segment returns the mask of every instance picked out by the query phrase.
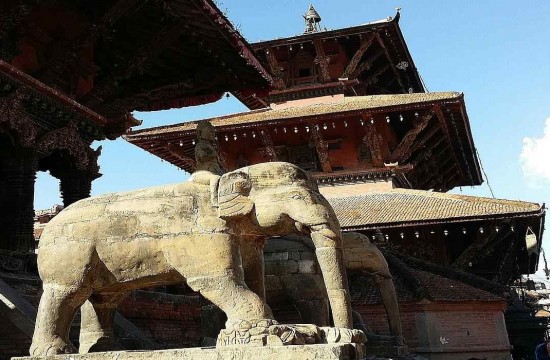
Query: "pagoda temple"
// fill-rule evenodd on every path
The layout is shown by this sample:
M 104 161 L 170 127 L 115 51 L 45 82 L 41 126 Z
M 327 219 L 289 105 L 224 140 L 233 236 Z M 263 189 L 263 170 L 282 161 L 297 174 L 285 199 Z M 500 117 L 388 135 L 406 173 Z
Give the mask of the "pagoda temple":
M 259 57 L 269 64 L 277 86 L 266 95 L 235 93 L 252 111 L 208 119 L 216 128 L 224 165 L 229 170 L 260 162 L 289 161 L 310 172 L 318 181 L 321 191 L 335 207 L 345 231 L 360 231 L 372 237 L 374 229 L 383 229 L 389 241 L 410 254 L 443 265 L 450 265 L 508 285 L 519 275 L 536 271 L 545 209 L 537 204 L 445 194 L 456 187 L 480 185 L 483 181 L 470 127 L 463 94 L 455 92 L 426 93 L 402 35 L 397 12 L 395 17 L 356 27 L 327 31 L 309 31 L 297 36 L 252 44 Z M 126 140 L 188 172 L 194 171 L 194 149 L 196 121 L 132 131 L 124 136 Z M 530 247 L 524 244 L 526 233 L 535 233 L 536 243 Z M 493 251 L 498 243 L 498 250 L 507 245 L 511 252 Z M 271 105 L 260 108 L 261 103 Z
M 416 305 L 407 305 L 407 298 L 399 298 L 400 306 L 413 309 L 410 316 L 430 316 L 428 310 L 417 310 L 427 301 L 437 304 L 435 312 L 456 310 L 453 328 L 468 317 L 467 308 L 488 308 L 494 314 L 502 314 L 510 300 L 509 286 L 523 274 L 532 274 L 537 270 L 545 213 L 545 206 L 534 203 L 449 194 L 448 191 L 459 187 L 480 185 L 483 181 L 463 94 L 456 92 L 427 93 L 408 50 L 399 25 L 400 15 L 359 26 L 329 31 L 321 29 L 319 14 L 311 7 L 304 17 L 306 25 L 304 34 L 252 44 L 254 50 L 273 75 L 275 85 L 268 93 L 242 89 L 233 93 L 251 111 L 201 120 L 210 122 L 216 127 L 221 156 L 228 170 L 261 162 L 288 161 L 310 172 L 335 210 L 344 231 L 359 231 L 376 241 L 375 232 L 381 230 L 385 241 L 377 244 L 391 253 L 409 256 L 414 260 L 396 261 L 389 266 L 397 272 L 409 274 L 403 277 L 403 287 L 430 281 L 446 282 L 440 275 L 457 282 L 448 286 L 456 290 L 459 283 L 478 288 L 467 295 L 447 294 L 437 302 L 437 294 L 418 297 Z M 173 125 L 132 131 L 123 136 L 126 140 L 188 172 L 192 172 L 195 166 L 194 153 L 196 120 Z M 490 338 L 498 337 L 500 342 L 482 346 L 464 340 L 462 348 L 446 349 L 439 341 L 424 341 L 416 329 L 422 324 L 410 322 L 410 348 L 434 359 L 449 356 L 460 358 L 492 356 L 496 359 L 509 358 L 510 349 L 503 318 L 496 315 Z M 505 313 L 511 340 L 528 326 L 534 335 L 530 341 L 539 341 L 549 326 L 527 314 L 523 319 L 524 328 L 519 331 L 514 308 Z M 365 315 L 376 313 L 369 303 L 361 281 L 351 281 L 355 309 Z M 278 252 L 298 251 L 301 245 L 289 242 L 288 249 L 268 250 L 266 257 L 279 260 Z M 423 267 L 430 275 L 407 271 L 402 261 Z M 293 300 L 287 298 L 274 310 L 284 317 Z M 277 270 L 266 269 L 267 276 L 278 276 Z M 275 269 L 293 260 L 277 261 Z M 287 318 L 293 321 L 305 318 L 290 314 Z

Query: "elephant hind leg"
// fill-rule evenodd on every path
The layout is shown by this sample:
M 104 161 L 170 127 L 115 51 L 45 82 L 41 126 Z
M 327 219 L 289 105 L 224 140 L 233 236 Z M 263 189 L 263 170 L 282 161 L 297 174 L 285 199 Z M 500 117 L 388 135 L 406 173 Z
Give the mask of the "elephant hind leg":
M 79 342 L 79 352 L 84 353 L 106 351 L 116 351 L 125 349 L 116 341 L 114 334 L 114 320 L 116 309 L 119 304 L 129 293 L 109 293 L 107 294 L 93 294 L 88 301 L 85 302 L 81 309 L 81 326 Z
M 77 310 L 85 301 L 89 297 L 91 290 L 87 288 L 76 289 L 73 287 L 56 284 L 51 284 L 45 283 L 43 286 L 43 291 L 38 310 L 36 324 L 30 351 L 30 356 L 46 356 L 60 354 L 77 353 L 76 349 L 70 342 L 68 337 L 70 326 Z
M 219 307 L 227 316 L 228 320 L 226 326 L 229 327 L 243 320 L 254 321 L 262 319 L 273 319 L 272 311 L 266 303 L 256 294 L 247 288 L 243 280 L 239 281 L 235 276 L 229 275 L 221 275 L 219 276 L 213 276 L 199 277 L 188 279 L 188 284 L 193 290 L 198 291 L 206 298 Z

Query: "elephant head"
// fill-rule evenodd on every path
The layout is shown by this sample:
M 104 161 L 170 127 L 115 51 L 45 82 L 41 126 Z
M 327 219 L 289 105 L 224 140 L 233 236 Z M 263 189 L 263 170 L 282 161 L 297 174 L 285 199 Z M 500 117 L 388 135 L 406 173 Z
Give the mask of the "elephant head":
M 220 178 L 218 186 L 218 215 L 229 223 L 231 228 L 236 229 L 243 235 L 253 235 L 270 237 L 294 234 L 310 234 L 315 246 L 317 259 L 322 272 L 332 310 L 334 323 L 336 327 L 352 328 L 351 307 L 347 279 L 342 257 L 342 241 L 339 223 L 333 210 L 328 202 L 319 192 L 316 181 L 300 168 L 288 163 L 274 162 L 254 165 L 236 170 L 225 174 Z

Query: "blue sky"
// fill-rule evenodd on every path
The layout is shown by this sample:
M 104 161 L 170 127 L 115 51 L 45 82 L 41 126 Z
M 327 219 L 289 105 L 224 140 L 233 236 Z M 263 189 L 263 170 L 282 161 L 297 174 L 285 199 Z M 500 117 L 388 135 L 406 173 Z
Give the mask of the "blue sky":
M 429 91 L 457 91 L 464 92 L 475 143 L 496 198 L 517 199 L 541 203 L 550 201 L 550 122 L 544 139 L 545 122 L 550 116 L 550 27 L 547 20 L 550 15 L 550 1 L 544 0 L 513 1 L 509 0 L 459 1 L 424 0 L 379 1 L 351 0 L 317 0 L 314 5 L 323 19 L 322 24 L 330 29 L 357 25 L 394 15 L 396 6 L 402 7 L 400 25 L 416 65 L 427 85 Z M 94 182 L 93 193 L 97 194 L 181 181 L 188 177 L 185 173 L 121 139 L 102 142 L 103 152 L 100 161 L 102 177 Z M 260 0 L 222 0 L 220 6 L 249 42 L 296 35 L 304 30 L 302 16 L 311 1 L 295 0 L 264 1 Z M 247 110 L 237 100 L 224 98 L 220 102 L 199 107 L 149 113 L 135 113 L 136 117 L 143 120 L 143 127 L 151 127 Z M 60 203 L 58 182 L 47 174 L 42 173 L 38 176 L 35 199 L 35 209 L 49 208 L 53 203 Z M 485 196 L 491 196 L 486 183 L 480 187 L 456 189 L 457 193 Z M 544 244 L 549 243 L 550 233 L 546 233 Z

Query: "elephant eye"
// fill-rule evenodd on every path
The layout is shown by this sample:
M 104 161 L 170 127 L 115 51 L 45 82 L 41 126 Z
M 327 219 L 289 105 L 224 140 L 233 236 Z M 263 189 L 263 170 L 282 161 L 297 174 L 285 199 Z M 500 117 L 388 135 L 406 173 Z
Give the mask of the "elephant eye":
M 303 196 L 299 194 L 296 194 L 291 197 L 294 199 L 299 200 L 303 200 L 304 198 Z

